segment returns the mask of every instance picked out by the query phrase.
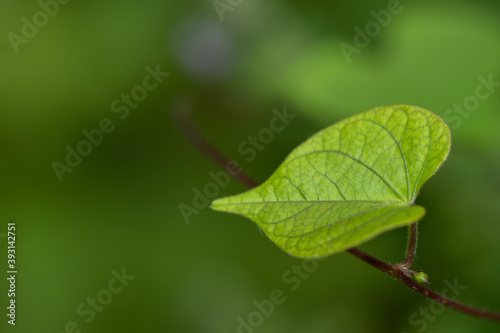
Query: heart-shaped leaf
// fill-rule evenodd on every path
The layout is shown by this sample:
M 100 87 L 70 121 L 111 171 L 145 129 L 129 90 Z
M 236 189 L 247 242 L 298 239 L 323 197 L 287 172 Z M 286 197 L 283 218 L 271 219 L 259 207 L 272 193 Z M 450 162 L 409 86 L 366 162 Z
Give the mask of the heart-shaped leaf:
M 258 187 L 239 195 L 215 200 L 212 204 L 213 209 L 242 215 L 256 222 L 271 240 L 291 255 L 306 258 L 319 257 L 339 252 L 358 245 L 383 232 L 418 221 L 426 214 L 423 207 L 413 205 L 419 190 L 425 181 L 432 176 L 446 159 L 450 149 L 451 140 L 449 128 L 444 121 L 432 112 L 415 106 L 403 105 L 395 105 L 376 108 L 343 120 L 317 133 L 294 150 L 267 181 Z

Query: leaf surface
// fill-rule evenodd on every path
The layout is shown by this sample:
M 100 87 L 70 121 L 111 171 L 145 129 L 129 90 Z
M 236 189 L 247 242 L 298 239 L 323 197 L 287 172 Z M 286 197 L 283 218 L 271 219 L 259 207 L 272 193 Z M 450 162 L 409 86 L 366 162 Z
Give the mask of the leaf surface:
M 414 205 L 415 198 L 424 182 L 432 176 L 446 159 L 450 149 L 451 141 L 449 128 L 444 121 L 432 112 L 415 106 L 403 105 L 394 105 L 376 108 L 343 120 L 319 132 L 300 145 L 290 154 L 269 179 L 259 186 L 242 194 L 215 200 L 211 207 L 216 210 L 238 214 L 253 220 L 273 242 L 291 255 L 304 258 L 321 257 L 354 247 L 386 231 L 413 223 L 421 219 L 425 213 L 425 208 Z

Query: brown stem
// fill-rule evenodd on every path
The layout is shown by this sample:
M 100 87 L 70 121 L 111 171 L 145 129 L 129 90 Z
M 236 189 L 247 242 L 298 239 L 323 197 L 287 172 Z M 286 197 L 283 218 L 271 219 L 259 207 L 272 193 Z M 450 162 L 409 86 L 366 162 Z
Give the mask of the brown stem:
M 373 257 L 357 248 L 353 248 L 346 250 L 350 253 L 374 267 L 394 277 L 410 288 L 422 294 L 427 297 L 448 307 L 470 315 L 472 315 L 480 318 L 498 321 L 500 320 L 500 313 L 486 311 L 471 307 L 455 301 L 444 296 L 418 283 L 408 276 L 404 274 L 404 272 L 395 265 L 390 264 Z
M 446 306 L 466 314 L 489 320 L 500 321 L 500 313 L 482 310 L 468 306 L 450 299 L 418 283 L 414 279 L 407 275 L 410 271 L 408 269 L 413 262 L 416 250 L 417 234 L 417 228 L 415 223 L 409 226 L 409 238 L 405 261 L 401 264 L 397 265 L 393 265 L 380 260 L 366 253 L 358 248 L 350 248 L 347 251 L 363 261 L 397 279 L 405 285 L 429 298 Z M 207 140 L 203 136 L 192 123 L 189 117 L 189 109 L 181 110 L 179 119 L 184 132 L 195 145 L 199 149 L 209 158 L 224 168 L 225 168 L 229 160 L 221 153 Z M 236 178 L 244 185 L 250 188 L 258 186 L 258 184 L 242 171 Z
M 227 158 L 212 145 L 194 125 L 190 117 L 191 113 L 190 109 L 184 102 L 178 106 L 175 114 L 177 122 L 187 138 L 203 153 L 211 160 L 221 167 L 224 170 L 228 168 L 237 169 L 238 167 L 232 161 Z M 240 182 L 247 187 L 252 188 L 256 187 L 260 184 L 243 172 L 240 173 L 233 175 Z
M 405 260 L 405 261 L 397 266 L 399 266 L 403 267 L 401 268 L 409 269 L 412 265 L 415 257 L 417 244 L 417 234 L 418 232 L 417 227 L 417 223 L 414 223 L 408 226 L 408 241 Z

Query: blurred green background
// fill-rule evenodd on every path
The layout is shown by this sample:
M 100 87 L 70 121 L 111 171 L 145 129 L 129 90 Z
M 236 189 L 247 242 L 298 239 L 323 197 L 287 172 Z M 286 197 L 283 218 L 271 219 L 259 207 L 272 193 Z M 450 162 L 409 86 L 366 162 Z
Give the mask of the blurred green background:
M 399 13 L 347 62 L 339 44 L 355 45 L 355 26 L 363 30 L 377 12 L 388 9 L 388 1 L 219 1 L 228 10 L 219 14 L 211 1 L 105 1 L 74 1 L 49 8 L 54 17 L 40 14 L 41 5 L 35 1 L 5 1 L 0 4 L 0 162 L 1 196 L 0 233 L 6 233 L 8 221 L 17 221 L 17 326 L 7 325 L 6 239 L 0 234 L 0 332 L 79 332 L 70 324 L 73 320 L 82 332 L 238 332 L 238 316 L 247 319 L 256 309 L 254 302 L 266 300 L 274 289 L 282 290 L 286 298 L 257 328 L 239 332 L 499 332 L 498 324 L 479 320 L 451 310 L 436 311 L 425 298 L 350 255 L 341 253 L 324 260 L 293 292 L 282 275 L 303 261 L 287 255 L 265 238 L 251 221 L 203 208 L 186 223 L 179 210 L 179 204 L 192 205 L 194 189 L 202 190 L 218 167 L 195 149 L 181 133 L 173 115 L 184 104 L 190 105 L 196 125 L 222 152 L 238 161 L 258 182 L 266 179 L 292 149 L 315 132 L 343 118 L 379 105 L 402 103 L 419 105 L 446 117 L 452 127 L 453 146 L 450 157 L 438 174 L 425 185 L 417 202 L 427 208 L 427 215 L 420 223 L 419 254 L 414 267 L 428 272 L 434 289 L 441 292 L 449 280 L 468 287 L 458 298 L 468 304 L 500 310 L 498 279 L 500 272 L 500 111 L 500 87 L 492 86 L 489 96 L 461 115 L 453 110 L 453 104 L 473 103 L 480 76 L 500 82 L 500 4 L 496 1 L 401 1 Z M 238 151 L 239 144 L 269 125 L 273 108 L 286 108 L 297 117 L 248 163 Z M 106 117 L 116 126 L 70 173 L 64 173 L 61 183 L 53 169 L 54 160 L 65 165 L 67 145 L 73 148 Z M 142 84 L 149 68 L 171 73 L 123 119 L 112 108 L 112 103 Z M 407 233 L 404 228 L 385 233 L 361 247 L 368 252 L 394 264 L 403 259 Z M 123 271 L 135 278 L 94 316 L 78 314 L 77 308 L 90 297 L 104 297 L 114 271 Z M 23 38 L 23 16 L 32 23 L 34 14 L 40 26 Z M 245 189 L 235 181 L 220 190 L 219 196 L 239 193 Z M 420 309 L 431 309 L 426 319 Z

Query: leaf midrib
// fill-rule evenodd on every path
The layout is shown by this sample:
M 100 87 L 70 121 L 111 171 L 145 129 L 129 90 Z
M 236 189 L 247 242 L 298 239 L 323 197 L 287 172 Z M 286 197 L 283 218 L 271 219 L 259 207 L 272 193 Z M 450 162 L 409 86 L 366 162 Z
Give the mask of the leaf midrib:
M 215 203 L 211 206 L 226 206 L 241 205 L 264 204 L 285 204 L 308 203 L 343 203 L 347 204 L 364 203 L 372 203 L 376 204 L 376 203 L 392 205 L 405 206 L 410 206 L 410 202 L 400 201 L 381 201 L 359 200 L 317 200 L 297 201 L 299 200 L 294 201 L 290 201 L 267 201 L 245 202 L 232 203 L 220 204 L 215 204 Z

